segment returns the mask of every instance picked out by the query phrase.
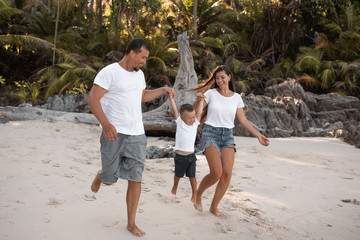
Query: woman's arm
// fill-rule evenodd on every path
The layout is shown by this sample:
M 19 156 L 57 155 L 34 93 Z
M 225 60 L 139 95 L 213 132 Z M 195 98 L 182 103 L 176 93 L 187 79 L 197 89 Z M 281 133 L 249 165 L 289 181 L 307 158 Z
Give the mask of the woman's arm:
M 236 114 L 237 117 L 241 125 L 254 136 L 258 138 L 258 140 L 262 145 L 267 146 L 269 145 L 269 140 L 253 127 L 246 117 L 244 110 L 242 108 L 238 108 Z
M 204 108 L 205 108 L 207 104 L 205 100 L 205 98 L 204 91 L 200 92 L 202 93 L 198 93 L 195 101 L 193 105 L 194 108 L 196 113 L 196 116 L 199 121 L 201 120 L 201 116 Z

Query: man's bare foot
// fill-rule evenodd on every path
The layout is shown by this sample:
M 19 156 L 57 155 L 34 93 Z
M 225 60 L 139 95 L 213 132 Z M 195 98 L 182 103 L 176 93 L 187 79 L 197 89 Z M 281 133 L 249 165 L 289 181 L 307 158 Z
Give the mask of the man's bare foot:
M 171 191 L 172 194 L 176 195 L 177 191 L 177 186 L 174 185 Z
M 99 170 L 96 175 L 93 181 L 91 186 L 91 190 L 95 193 L 97 193 L 100 188 L 101 184 L 102 183 L 100 178 L 99 176 L 100 170 Z
M 214 214 L 215 216 L 219 217 L 223 217 L 226 215 L 224 213 L 220 211 L 216 208 L 212 209 L 214 208 L 210 208 L 210 212 Z
M 128 225 L 127 225 L 126 229 L 135 235 L 135 236 L 140 237 L 141 237 L 145 235 L 145 234 L 146 233 L 141 230 L 135 225 L 131 227 Z

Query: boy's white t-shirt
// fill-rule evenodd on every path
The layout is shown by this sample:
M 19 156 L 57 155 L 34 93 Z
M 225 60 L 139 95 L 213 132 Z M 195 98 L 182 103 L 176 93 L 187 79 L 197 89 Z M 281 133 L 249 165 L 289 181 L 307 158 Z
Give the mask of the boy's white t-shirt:
M 224 97 L 214 88 L 209 90 L 205 92 L 205 96 L 206 96 L 205 100 L 208 106 L 207 115 L 205 123 L 214 127 L 233 128 L 237 109 L 245 107 L 243 101 L 241 97 L 238 93 L 234 93 L 231 97 Z
M 100 102 L 103 110 L 110 123 L 115 127 L 118 133 L 130 135 L 139 135 L 144 134 L 144 130 L 141 106 L 143 90 L 145 89 L 146 85 L 144 74 L 141 70 L 130 72 L 125 70 L 116 62 L 105 67 L 99 72 L 95 78 L 94 83 L 95 84 L 103 88 L 107 91 L 101 99 Z
M 200 123 L 196 117 L 195 120 L 194 124 L 190 126 L 185 123 L 181 118 L 180 116 L 174 121 L 177 123 L 175 141 L 175 150 L 178 150 L 186 152 L 194 152 L 194 147 L 197 131 L 197 129 L 200 124 Z

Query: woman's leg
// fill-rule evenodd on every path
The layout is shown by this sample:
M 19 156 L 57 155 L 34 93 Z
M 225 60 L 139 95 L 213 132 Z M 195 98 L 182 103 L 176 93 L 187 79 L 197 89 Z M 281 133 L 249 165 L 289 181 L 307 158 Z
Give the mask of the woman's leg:
M 235 152 L 233 148 L 223 148 L 222 151 L 221 155 L 222 171 L 222 175 L 219 182 L 218 182 L 210 209 L 210 210 L 214 215 L 219 216 L 223 216 L 224 214 L 218 210 L 218 205 L 220 201 L 223 197 L 229 185 L 232 173 L 232 171 L 234 163 Z
M 214 184 L 219 180 L 222 175 L 222 165 L 220 156 L 219 152 L 215 146 L 211 143 L 209 147 L 206 148 L 205 155 L 209 166 L 210 172 L 210 173 L 205 176 L 200 183 L 197 192 L 196 202 L 194 206 L 197 210 L 202 211 L 202 195 L 205 190 Z
M 196 199 L 197 187 L 197 182 L 195 177 L 191 178 L 189 178 L 190 183 L 192 190 L 192 194 L 191 201 L 194 203 L 196 203 Z

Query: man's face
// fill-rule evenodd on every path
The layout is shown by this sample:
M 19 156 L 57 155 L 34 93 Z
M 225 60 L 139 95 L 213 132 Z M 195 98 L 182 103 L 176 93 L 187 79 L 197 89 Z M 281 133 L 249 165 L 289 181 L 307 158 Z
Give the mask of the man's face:
M 138 71 L 142 66 L 146 65 L 146 61 L 149 55 L 149 51 L 142 47 L 140 52 L 136 53 L 133 51 L 131 51 L 131 55 L 132 67 L 133 70 Z

